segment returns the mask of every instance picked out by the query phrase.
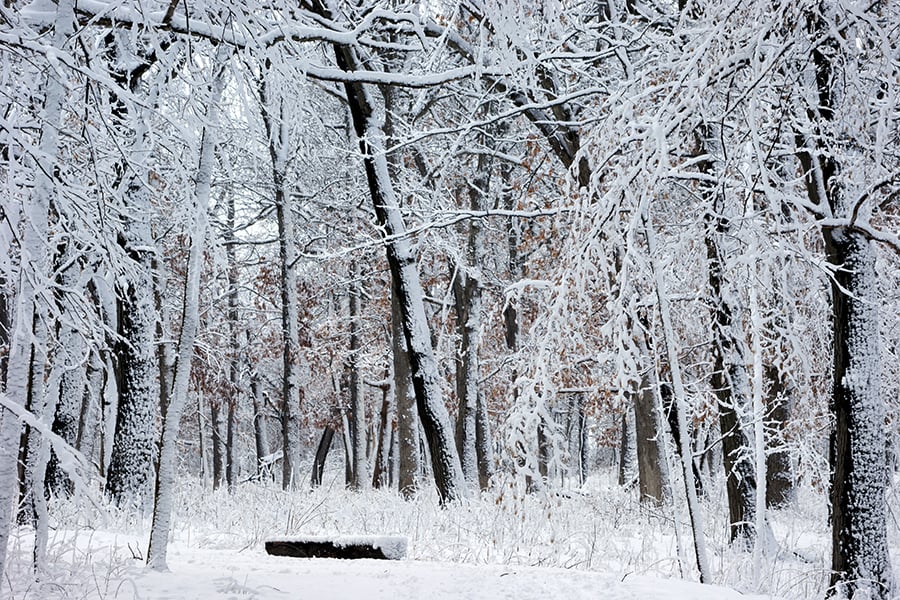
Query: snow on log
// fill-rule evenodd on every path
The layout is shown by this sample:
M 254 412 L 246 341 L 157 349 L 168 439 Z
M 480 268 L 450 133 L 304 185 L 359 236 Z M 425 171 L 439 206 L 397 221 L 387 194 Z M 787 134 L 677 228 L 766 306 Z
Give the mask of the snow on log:
M 402 536 L 365 536 L 343 537 L 332 538 L 303 537 L 288 539 L 265 541 L 266 552 L 271 555 L 303 558 L 374 559 L 399 560 L 405 557 L 407 549 L 407 538 Z

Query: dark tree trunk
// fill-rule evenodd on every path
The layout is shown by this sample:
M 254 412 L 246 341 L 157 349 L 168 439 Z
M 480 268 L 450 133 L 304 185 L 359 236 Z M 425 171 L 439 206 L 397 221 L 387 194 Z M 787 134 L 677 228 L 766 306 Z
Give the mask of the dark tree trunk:
M 790 504 L 794 497 L 794 479 L 790 454 L 785 445 L 784 430 L 791 418 L 792 400 L 792 390 L 783 373 L 772 364 L 765 366 L 765 378 L 767 383 L 766 422 L 766 471 L 767 475 L 766 496 L 766 504 L 768 508 L 783 508 Z
M 159 413 L 158 363 L 155 345 L 156 324 L 151 259 L 146 252 L 134 251 L 136 281 L 129 282 L 121 292 L 124 298 L 118 304 L 118 332 L 120 340 L 114 353 L 118 394 L 115 427 L 111 457 L 106 473 L 106 491 L 117 505 L 144 507 L 150 498 L 157 437 L 156 424 Z
M 393 424 L 391 398 L 391 386 L 385 384 L 381 386 L 382 400 L 378 426 L 378 438 L 373 471 L 372 484 L 373 488 L 383 488 L 389 486 L 391 473 L 390 454 L 393 435 Z
M 312 469 L 311 483 L 312 487 L 317 487 L 322 484 L 323 472 L 326 460 L 331 446 L 335 431 L 332 427 L 326 426 L 323 431 L 315 456 Z
M 478 482 L 481 489 L 486 489 L 493 470 L 493 450 L 486 401 L 479 382 L 480 370 L 479 356 L 482 332 L 482 291 L 481 270 L 485 262 L 483 224 L 479 218 L 469 220 L 464 261 L 456 266 L 456 276 L 453 287 L 460 344 L 456 359 L 456 384 L 458 403 L 458 413 L 456 439 L 465 478 L 470 483 Z M 486 155 L 480 155 L 477 162 L 476 174 L 469 186 L 468 195 L 470 209 L 477 212 L 488 209 L 487 197 L 490 181 L 492 162 Z M 493 142 L 486 140 L 486 146 L 491 147 Z
M 59 343 L 54 353 L 54 371 L 63 370 L 58 376 L 51 376 L 51 385 L 58 377 L 58 399 L 51 430 L 72 447 L 76 446 L 79 430 L 79 415 L 83 399 L 86 379 L 85 350 L 84 339 L 76 328 L 72 306 L 78 304 L 80 299 L 66 299 L 65 294 L 81 291 L 84 284 L 81 267 L 82 258 L 72 243 L 60 244 L 56 257 L 59 287 L 56 293 L 56 303 L 61 317 L 57 325 L 57 337 Z M 73 483 L 61 465 L 55 452 L 51 449 L 45 480 L 48 491 L 58 497 L 70 497 L 74 490 Z
M 345 465 L 345 486 L 350 487 L 353 476 L 354 455 L 350 421 L 348 417 L 348 412 L 344 407 L 340 411 L 342 423 L 342 439 L 344 451 Z
M 891 596 L 892 578 L 887 539 L 886 506 L 887 477 L 884 438 L 885 399 L 880 394 L 880 376 L 879 325 L 875 255 L 870 242 L 862 233 L 850 227 L 822 226 L 827 259 L 835 268 L 831 289 L 833 340 L 833 377 L 829 406 L 835 422 L 831 446 L 832 573 L 830 579 L 830 593 L 848 597 L 856 596 L 885 599 Z M 842 65 L 845 40 L 839 39 L 833 15 L 811 12 L 806 15 L 811 37 L 821 41 L 812 47 L 811 58 L 816 71 L 814 92 L 817 101 L 809 110 L 813 130 L 810 135 L 798 135 L 798 158 L 805 174 L 809 201 L 823 213 L 846 219 L 857 210 L 843 188 L 843 179 L 835 148 L 829 146 L 827 135 L 839 109 L 840 87 L 843 83 Z M 831 3 L 822 3 L 817 9 L 829 9 Z
M 156 341 L 158 318 L 156 299 L 158 288 L 154 279 L 155 242 L 151 231 L 148 171 L 142 165 L 151 145 L 149 133 L 140 122 L 143 115 L 129 114 L 135 110 L 120 98 L 113 98 L 113 113 L 116 122 L 130 138 L 129 158 L 122 165 L 123 177 L 114 185 L 121 194 L 126 219 L 117 240 L 129 259 L 129 267 L 117 287 L 117 335 L 114 364 L 118 392 L 116 420 L 110 462 L 106 471 L 106 492 L 118 506 L 146 507 L 150 500 L 158 434 L 156 425 L 160 412 L 161 388 L 158 380 L 161 365 L 157 354 Z M 146 57 L 131 56 L 109 34 L 106 41 L 111 47 L 112 78 L 124 88 L 136 93 L 141 79 L 153 62 Z M 119 70 L 118 64 L 137 65 L 127 70 Z
M 649 501 L 661 504 L 665 498 L 665 477 L 661 458 L 662 447 L 661 430 L 660 425 L 662 421 L 659 414 L 655 379 L 645 372 L 641 379 L 639 388 L 632 391 L 635 419 L 635 428 L 639 482 L 639 492 L 641 501 Z
M 267 134 L 269 152 L 271 161 L 275 211 L 278 224 L 281 306 L 282 344 L 281 414 L 282 450 L 282 488 L 288 490 L 300 483 L 299 463 L 300 459 L 299 414 L 302 394 L 299 381 L 299 314 L 296 267 L 299 254 L 296 238 L 292 196 L 286 189 L 287 181 L 286 146 L 290 143 L 289 130 L 284 113 L 284 104 L 282 98 L 269 98 L 265 71 L 259 83 L 259 94 L 261 101 L 263 123 Z
M 730 541 L 752 547 L 757 534 L 755 529 L 756 509 L 756 481 L 752 453 L 754 446 L 743 415 L 749 414 L 750 388 L 745 348 L 739 318 L 734 315 L 735 309 L 727 298 L 725 264 L 721 240 L 728 234 L 729 222 L 722 212 L 724 208 L 724 192 L 707 179 L 700 183 L 701 194 L 707 205 L 704 241 L 707 253 L 708 281 L 712 316 L 714 365 L 710 383 L 717 398 L 730 521 Z M 709 157 L 716 145 L 714 128 L 704 124 L 697 130 L 695 155 Z M 698 164 L 699 171 L 709 178 L 716 177 L 716 165 L 713 158 L 704 158 Z
M 703 495 L 703 486 L 700 471 L 693 456 L 693 452 L 691 440 L 683 440 L 680 432 L 679 423 L 678 405 L 675 403 L 671 388 L 667 383 L 660 383 L 660 392 L 663 409 L 664 409 L 669 430 L 675 442 L 675 446 L 679 457 L 683 457 L 685 452 L 689 453 L 691 463 L 694 476 L 696 493 L 698 497 Z M 690 419 L 686 419 L 689 424 Z
M 10 346 L 10 327 L 11 325 L 6 288 L 7 282 L 4 276 L 0 273 L 0 390 L 6 391 L 7 368 Z
M 235 445 L 236 427 L 235 412 L 241 392 L 241 372 L 243 364 L 241 349 L 241 339 L 246 336 L 241 332 L 238 288 L 240 283 L 236 253 L 237 240 L 235 234 L 236 218 L 235 199 L 234 194 L 228 193 L 226 197 L 226 219 L 224 236 L 226 244 L 228 290 L 228 326 L 230 342 L 229 371 L 229 386 L 227 402 L 227 425 L 225 465 L 227 486 L 230 490 L 235 486 L 236 468 L 235 460 L 236 450 Z
M 587 466 L 585 458 L 586 421 L 585 402 L 585 396 L 583 392 L 577 392 L 572 394 L 569 402 L 566 432 L 568 443 L 569 462 L 568 467 L 569 476 L 575 478 L 581 486 L 585 483 L 587 476 Z
M 831 503 L 833 543 L 831 584 L 833 588 L 845 587 L 848 591 L 871 588 L 875 597 L 889 597 L 891 582 L 886 530 L 886 462 L 883 427 L 885 410 L 878 383 L 879 378 L 878 321 L 875 294 L 875 257 L 869 241 L 860 234 L 845 230 L 826 230 L 825 236 L 829 262 L 839 267 L 832 285 L 834 340 L 833 384 L 830 405 L 835 418 L 833 439 Z
M 636 481 L 636 465 L 637 453 L 635 441 L 634 425 L 633 420 L 628 418 L 630 410 L 627 406 L 621 417 L 621 423 L 618 471 L 618 476 L 617 480 L 619 485 L 629 487 Z
M 381 121 L 363 84 L 347 82 L 344 87 L 354 126 L 363 158 L 368 184 L 377 221 L 389 240 L 386 244 L 387 259 L 392 278 L 396 282 L 404 332 L 407 344 L 411 375 L 420 417 L 431 453 L 435 482 L 442 502 L 454 500 L 462 496 L 464 484 L 459 458 L 453 439 L 452 426 L 441 396 L 437 363 L 428 333 L 430 329 L 425 312 L 423 291 L 417 270 L 416 258 L 409 240 L 405 236 L 405 228 L 390 179 L 383 144 L 384 136 L 380 128 Z M 363 68 L 351 47 L 336 45 L 334 47 L 338 65 L 342 70 L 351 71 Z M 317 2 L 319 13 L 330 19 L 330 12 Z

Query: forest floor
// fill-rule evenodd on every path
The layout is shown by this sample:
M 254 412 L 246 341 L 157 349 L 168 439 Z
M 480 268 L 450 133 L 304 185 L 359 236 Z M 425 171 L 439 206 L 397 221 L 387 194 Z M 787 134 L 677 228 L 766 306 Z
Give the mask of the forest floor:
M 180 482 L 167 573 L 152 572 L 143 567 L 150 517 L 113 509 L 97 494 L 82 494 L 78 501 L 53 504 L 47 572 L 36 582 L 30 566 L 31 532 L 20 528 L 12 542 L 8 576 L 0 587 L 0 598 L 49 600 L 64 599 L 300 599 L 321 600 L 351 598 L 404 600 L 593 598 L 657 600 L 768 598 L 823 598 L 830 552 L 826 510 L 820 494 L 808 487 L 801 488 L 794 506 L 770 514 L 775 540 L 764 557 L 754 564 L 754 554 L 728 547 L 724 494 L 712 489 L 703 503 L 706 538 L 715 587 L 697 584 L 686 520 L 672 520 L 671 509 L 638 503 L 635 490 L 622 490 L 608 474 L 597 477 L 582 489 L 525 495 L 512 486 L 441 509 L 430 492 L 406 502 L 390 491 L 348 492 L 335 480 L 316 490 L 285 493 L 273 485 L 242 484 L 232 492 L 210 490 L 197 479 Z M 308 559 L 266 556 L 264 540 L 300 535 L 330 536 L 403 535 L 410 541 L 407 558 L 400 561 Z M 896 484 L 889 500 L 889 534 L 895 574 L 900 574 L 900 529 L 895 514 L 899 507 Z

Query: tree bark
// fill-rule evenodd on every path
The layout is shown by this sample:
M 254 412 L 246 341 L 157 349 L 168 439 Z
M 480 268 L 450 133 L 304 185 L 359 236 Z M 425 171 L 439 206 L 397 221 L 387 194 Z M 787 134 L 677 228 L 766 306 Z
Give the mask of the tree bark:
M 206 243 L 210 189 L 215 162 L 216 137 L 218 120 L 218 105 L 226 83 L 226 65 L 230 51 L 224 45 L 219 47 L 213 64 L 214 74 L 209 90 L 207 121 L 201 140 L 200 156 L 194 193 L 194 207 L 190 229 L 191 244 L 186 273 L 181 329 L 178 341 L 176 361 L 167 405 L 163 407 L 163 427 L 159 445 L 160 455 L 155 487 L 153 516 L 147 558 L 148 567 L 157 570 L 167 570 L 167 546 L 171 525 L 174 498 L 177 435 L 183 411 L 187 401 L 194 344 L 199 324 L 200 281 Z
M 214 490 L 219 489 L 225 482 L 225 457 L 227 453 L 225 445 L 224 425 L 222 415 L 222 410 L 219 398 L 212 398 L 210 401 L 210 413 L 212 461 L 212 485 Z
M 149 193 L 151 186 L 148 169 L 151 147 L 148 109 L 136 106 L 130 108 L 123 99 L 115 99 L 114 113 L 121 126 L 128 129 L 132 137 L 128 160 L 123 163 L 124 175 L 118 185 L 126 217 L 118 240 L 130 261 L 129 268 L 117 284 L 117 326 L 118 340 L 113 354 L 118 392 L 115 427 L 109 464 L 106 473 L 106 492 L 118 506 L 145 509 L 151 496 L 152 472 L 158 435 L 156 426 L 161 390 L 158 379 L 160 364 L 156 350 L 157 311 L 155 303 L 156 285 L 153 272 L 156 251 L 150 223 L 151 208 Z M 118 62 L 135 64 L 131 69 L 120 71 L 113 69 L 112 78 L 124 88 L 136 92 L 146 64 L 141 57 L 130 56 L 113 33 L 107 39 Z
M 361 362 L 361 342 L 360 327 L 362 296 L 360 273 L 357 263 L 353 262 L 350 271 L 351 280 L 349 294 L 350 332 L 350 353 L 348 358 L 351 440 L 353 451 L 352 476 L 348 486 L 352 489 L 360 491 L 369 488 L 367 452 L 366 447 L 366 411 Z
M 40 287 L 47 284 L 50 262 L 48 251 L 50 208 L 56 185 L 53 178 L 56 169 L 66 90 L 64 81 L 50 68 L 39 121 L 42 125 L 37 154 L 34 185 L 23 207 L 25 220 L 20 249 L 19 281 L 7 372 L 5 392 L 11 402 L 21 407 L 29 405 L 32 398 L 43 396 L 43 377 L 32 379 L 34 360 L 40 361 L 42 370 L 46 355 L 48 316 L 40 304 L 49 302 Z M 8 409 L 3 409 L 0 421 L 0 499 L 0 577 L 5 573 L 7 550 L 16 494 L 18 444 L 21 428 L 18 416 Z M 74 11 L 71 0 L 60 0 L 57 6 L 55 27 L 51 43 L 55 49 L 63 49 L 73 31 Z M 43 560 L 41 538 L 46 541 L 45 529 L 36 532 L 35 547 L 35 567 L 40 567 Z M 43 487 L 32 492 L 40 494 L 43 501 Z
M 768 384 L 766 419 L 767 438 L 766 443 L 766 472 L 767 476 L 766 495 L 766 504 L 768 508 L 784 508 L 794 500 L 794 478 L 790 453 L 785 446 L 784 431 L 791 418 L 792 406 L 792 392 L 791 387 L 785 376 L 776 366 L 770 364 L 765 366 L 765 377 Z
M 299 415 L 301 399 L 298 370 L 299 354 L 299 315 L 296 266 L 299 255 L 291 197 L 286 188 L 286 175 L 289 134 L 288 122 L 285 118 L 283 99 L 270 98 L 265 73 L 259 83 L 262 117 L 267 134 L 269 151 L 272 164 L 272 175 L 274 190 L 274 201 L 278 226 L 281 278 L 281 307 L 283 346 L 282 359 L 282 395 L 281 414 L 283 449 L 282 474 L 282 487 L 286 490 L 298 485 L 300 481 L 299 465 L 300 457 Z
M 730 226 L 725 215 L 723 193 L 714 184 L 704 179 L 700 184 L 701 194 L 707 205 L 705 214 L 706 228 L 704 238 L 707 253 L 708 282 L 713 324 L 713 348 L 714 362 L 711 385 L 717 400 L 730 520 L 729 540 L 751 549 L 758 534 L 756 530 L 756 480 L 753 453 L 755 446 L 746 418 L 750 414 L 751 392 L 746 348 L 739 318 L 735 316 L 735 309 L 728 297 L 722 241 Z M 703 124 L 696 133 L 696 156 L 709 156 L 715 146 L 713 127 Z M 705 158 L 700 161 L 698 167 L 701 173 L 710 177 L 716 177 L 715 159 Z
M 345 82 L 344 88 L 363 159 L 376 218 L 385 235 L 387 258 L 392 277 L 396 282 L 405 338 L 407 343 L 411 374 L 418 410 L 431 453 L 435 481 L 442 504 L 463 496 L 464 480 L 453 437 L 452 428 L 441 393 L 438 366 L 431 344 L 430 329 L 424 308 L 424 294 L 417 269 L 415 254 L 408 238 L 388 170 L 380 118 L 364 84 Z M 363 69 L 352 48 L 335 44 L 334 48 L 339 68 L 346 71 Z M 330 19 L 331 13 L 318 2 L 319 13 Z
M 398 295 L 396 289 L 396 281 L 391 282 L 391 326 L 393 365 L 394 391 L 397 408 L 398 463 L 398 485 L 400 493 L 407 498 L 414 496 L 417 490 L 420 467 L 419 420 L 415 397 L 410 387 L 409 365 Z
M 372 483 L 373 488 L 385 488 L 391 485 L 391 446 L 393 438 L 393 411 L 391 390 L 392 386 L 385 383 L 381 385 L 382 399 L 378 425 L 378 442 L 375 456 Z
M 640 386 L 632 391 L 635 416 L 635 428 L 638 468 L 640 500 L 661 504 L 665 498 L 665 480 L 663 462 L 661 458 L 662 430 L 659 425 L 662 421 L 659 415 L 655 381 L 649 369 L 641 375 Z
M 326 459 L 331 446 L 335 431 L 332 427 L 326 426 L 323 430 L 322 436 L 318 445 L 313 464 L 311 480 L 312 487 L 319 487 L 322 483 L 323 473 Z
M 621 418 L 621 431 L 619 455 L 618 482 L 619 485 L 628 487 L 632 486 L 637 478 L 636 466 L 637 458 L 637 450 L 635 428 L 635 422 L 633 408 L 626 407 Z
M 58 249 L 59 290 L 57 294 L 57 305 L 60 316 L 58 327 L 58 345 L 55 354 L 53 368 L 62 371 L 59 376 L 58 399 L 51 429 L 73 448 L 77 444 L 79 430 L 79 416 L 86 384 L 86 352 L 84 338 L 78 330 L 77 316 L 72 308 L 80 300 L 74 299 L 67 300 L 61 295 L 81 291 L 84 283 L 81 271 L 81 258 L 70 239 Z M 56 453 L 51 450 L 45 480 L 48 489 L 53 496 L 69 498 L 74 490 L 74 484 L 61 466 Z
M 226 219 L 224 236 L 226 244 L 228 295 L 228 327 L 230 343 L 229 370 L 229 387 L 226 401 L 227 413 L 225 468 L 226 481 L 229 490 L 233 489 L 236 482 L 236 429 L 237 425 L 235 412 L 242 392 L 241 377 L 243 365 L 243 357 L 241 351 L 241 340 L 246 337 L 240 326 L 240 313 L 238 287 L 239 283 L 239 275 L 236 252 L 237 242 L 235 231 L 236 221 L 235 194 L 226 192 Z
M 270 453 L 270 448 L 268 438 L 268 432 L 265 411 L 265 404 L 258 376 L 254 375 L 251 379 L 251 392 L 253 403 L 254 444 L 256 455 L 256 469 L 257 477 L 261 478 L 266 473 L 266 460 Z

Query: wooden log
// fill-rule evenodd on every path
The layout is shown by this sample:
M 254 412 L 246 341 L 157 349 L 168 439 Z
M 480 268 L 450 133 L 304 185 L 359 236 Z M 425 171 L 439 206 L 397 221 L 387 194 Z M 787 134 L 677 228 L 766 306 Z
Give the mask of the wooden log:
M 308 537 L 265 541 L 266 552 L 271 555 L 304 558 L 370 559 L 398 560 L 405 557 L 407 546 L 407 538 L 400 536 L 361 536 L 355 537 L 320 538 Z

